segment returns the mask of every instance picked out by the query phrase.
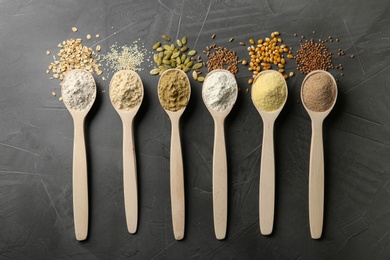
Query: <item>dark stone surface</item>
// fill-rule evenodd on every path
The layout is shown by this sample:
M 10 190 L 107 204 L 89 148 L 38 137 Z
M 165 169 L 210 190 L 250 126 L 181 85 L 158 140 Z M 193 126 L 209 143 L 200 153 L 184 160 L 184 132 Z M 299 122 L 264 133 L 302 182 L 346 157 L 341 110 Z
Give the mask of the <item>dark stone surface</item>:
M 128 257 L 138 259 L 390 259 L 390 188 L 389 183 L 390 155 L 389 142 L 390 38 L 389 1 L 197 1 L 73 1 L 9 0 L 0 2 L 0 144 L 0 259 L 119 259 Z M 184 241 L 174 241 L 171 221 L 169 187 L 170 122 L 157 100 L 157 77 L 150 76 L 147 64 L 141 74 L 145 88 L 145 99 L 135 122 L 139 185 L 139 223 L 137 235 L 127 233 L 124 213 L 122 180 L 121 121 L 109 101 L 107 81 L 99 80 L 97 100 L 86 122 L 86 138 L 89 166 L 90 216 L 88 241 L 78 243 L 74 237 L 71 181 L 73 126 L 71 117 L 64 105 L 51 95 L 52 90 L 59 93 L 59 81 L 49 80 L 45 71 L 52 57 L 45 54 L 48 49 L 56 54 L 58 43 L 71 37 L 85 38 L 86 34 L 101 34 L 102 54 L 115 42 L 122 46 L 140 38 L 148 48 L 164 33 L 174 38 L 188 36 L 190 46 L 201 52 L 205 46 L 214 42 L 234 49 L 242 59 L 247 57 L 246 49 L 237 43 L 251 38 L 267 37 L 274 30 L 280 31 L 285 42 L 297 50 L 300 43 L 293 33 L 311 38 L 339 37 L 340 42 L 328 44 L 334 54 L 340 48 L 346 51 L 346 57 L 335 57 L 335 64 L 342 63 L 344 68 L 343 77 L 335 70 L 330 71 L 339 81 L 339 100 L 324 125 L 326 173 L 324 237 L 317 241 L 310 239 L 307 200 L 308 167 L 311 128 L 309 118 L 300 101 L 300 85 L 304 77 L 298 73 L 288 81 L 289 99 L 277 122 L 275 130 L 276 176 L 276 207 L 274 233 L 266 238 L 259 233 L 258 214 L 258 190 L 262 129 L 262 122 L 245 90 L 250 73 L 242 66 L 237 77 L 241 90 L 236 105 L 226 122 L 227 151 L 229 172 L 229 214 L 227 239 L 219 242 L 214 237 L 212 211 L 212 160 L 213 122 L 201 99 L 201 84 L 192 80 L 192 97 L 181 123 L 186 190 L 186 232 Z M 286 67 L 291 71 L 296 65 L 291 60 Z M 75 34 L 69 29 L 75 25 L 80 31 Z M 214 33 L 218 34 L 214 41 L 209 37 Z M 227 41 L 230 37 L 236 38 L 232 44 Z

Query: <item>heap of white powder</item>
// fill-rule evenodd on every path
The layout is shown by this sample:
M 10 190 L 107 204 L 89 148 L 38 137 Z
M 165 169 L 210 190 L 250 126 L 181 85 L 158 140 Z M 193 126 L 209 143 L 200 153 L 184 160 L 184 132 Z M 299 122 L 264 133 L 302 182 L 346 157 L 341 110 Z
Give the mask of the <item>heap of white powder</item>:
M 211 109 L 219 111 L 223 111 L 234 104 L 237 97 L 237 83 L 233 75 L 230 72 L 218 71 L 214 72 L 207 77 L 206 78 L 203 84 L 202 91 L 203 99 L 206 105 Z
M 78 110 L 82 110 L 89 106 L 94 100 L 95 94 L 95 88 L 96 88 L 94 80 L 91 74 L 81 70 L 72 71 L 66 76 L 64 82 L 60 85 L 62 85 L 62 95 L 64 103 L 70 108 Z

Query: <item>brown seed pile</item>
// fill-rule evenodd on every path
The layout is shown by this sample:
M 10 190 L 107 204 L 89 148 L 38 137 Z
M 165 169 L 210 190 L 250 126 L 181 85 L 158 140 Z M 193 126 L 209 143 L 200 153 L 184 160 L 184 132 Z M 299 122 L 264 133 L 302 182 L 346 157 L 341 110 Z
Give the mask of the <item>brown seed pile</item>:
M 257 45 L 255 39 L 249 39 L 250 46 L 247 48 L 250 58 L 249 66 L 248 70 L 253 72 L 253 78 L 262 70 L 267 70 L 271 69 L 273 65 L 278 67 L 278 71 L 283 74 L 286 62 L 286 58 L 291 59 L 293 58 L 292 52 L 292 48 L 288 48 L 287 44 L 284 44 L 279 32 L 271 32 L 271 38 L 261 39 L 257 40 Z M 246 65 L 248 62 L 244 60 L 241 64 Z M 252 84 L 253 80 L 254 79 L 249 79 L 248 83 Z M 284 73 L 284 78 L 287 79 L 288 75 Z M 292 77 L 295 74 L 291 74 Z
M 233 74 L 236 74 L 238 71 L 238 59 L 237 55 L 235 51 L 232 51 L 227 48 L 221 46 L 217 46 L 213 44 L 209 46 L 206 46 L 206 50 L 203 51 L 206 55 L 208 57 L 208 61 L 204 64 L 207 66 L 208 72 L 209 72 L 216 69 L 225 69 L 229 71 Z
M 47 74 L 51 71 L 54 75 L 49 79 L 58 78 L 63 81 L 66 72 L 75 69 L 83 69 L 91 73 L 91 74 L 95 73 L 98 75 L 102 74 L 102 72 L 99 68 L 101 65 L 98 60 L 92 48 L 86 46 L 82 44 L 82 39 L 80 38 L 74 39 L 72 38 L 59 43 L 58 46 L 60 49 L 57 55 L 60 58 L 58 59 L 53 55 L 53 60 L 48 67 Z M 73 33 L 78 31 L 76 27 L 73 27 L 72 29 Z M 50 54 L 51 52 L 47 50 L 46 54 Z
M 307 74 L 314 70 L 326 70 L 334 68 L 332 61 L 332 53 L 329 51 L 327 46 L 322 43 L 314 43 L 313 39 L 307 41 L 303 44 L 297 52 L 297 55 L 294 57 L 297 65 L 297 69 L 303 74 Z

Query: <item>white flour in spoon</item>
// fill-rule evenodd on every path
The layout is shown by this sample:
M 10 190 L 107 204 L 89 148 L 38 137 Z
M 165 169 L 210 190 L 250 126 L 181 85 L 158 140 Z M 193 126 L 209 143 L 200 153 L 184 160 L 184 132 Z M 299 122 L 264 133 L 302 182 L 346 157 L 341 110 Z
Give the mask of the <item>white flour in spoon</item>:
M 93 77 L 88 73 L 84 71 L 74 71 L 67 75 L 62 85 L 62 95 L 64 103 L 69 107 L 78 110 L 82 110 L 89 106 L 92 101 L 93 103 L 95 92 L 95 85 Z
M 208 76 L 203 84 L 203 88 L 202 92 L 203 98 L 207 106 L 213 110 L 222 111 L 226 110 L 229 107 L 234 104 L 237 96 L 236 87 L 237 83 L 234 77 L 231 73 L 222 71 L 217 71 L 219 72 L 215 72 Z

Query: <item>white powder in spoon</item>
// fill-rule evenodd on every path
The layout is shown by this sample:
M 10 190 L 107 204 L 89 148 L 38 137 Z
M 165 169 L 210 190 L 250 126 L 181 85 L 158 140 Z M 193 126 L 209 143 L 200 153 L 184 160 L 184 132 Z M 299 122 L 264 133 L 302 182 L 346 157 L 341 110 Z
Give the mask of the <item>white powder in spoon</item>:
M 64 103 L 70 108 L 78 110 L 82 110 L 89 106 L 91 102 L 93 102 L 95 95 L 95 88 L 96 88 L 94 80 L 91 74 L 81 70 L 76 70 L 78 71 L 73 71 L 66 75 L 64 82 L 62 84 L 62 95 Z
M 234 77 L 231 73 L 223 71 L 217 71 L 207 76 L 203 84 L 202 91 L 203 99 L 208 107 L 214 110 L 221 111 L 225 110 L 232 105 L 233 105 L 237 97 L 237 93 L 236 89 L 237 83 Z

